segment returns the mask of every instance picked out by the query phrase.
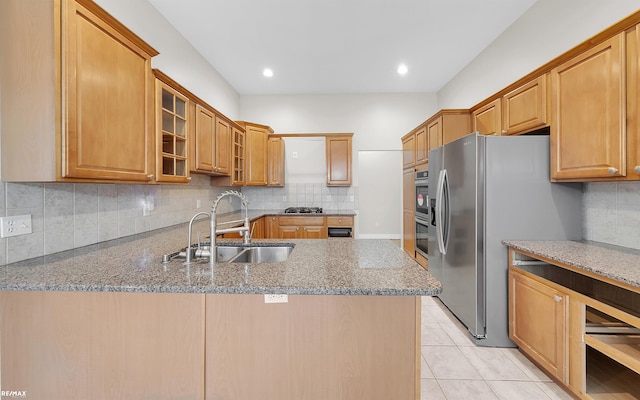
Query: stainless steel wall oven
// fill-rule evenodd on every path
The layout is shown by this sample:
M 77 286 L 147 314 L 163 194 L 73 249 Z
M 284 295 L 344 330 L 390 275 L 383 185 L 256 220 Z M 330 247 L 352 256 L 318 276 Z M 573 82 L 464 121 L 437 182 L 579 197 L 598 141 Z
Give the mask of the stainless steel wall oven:
M 428 174 L 429 171 L 420 171 L 415 173 L 415 179 L 414 177 L 415 187 L 415 231 L 416 251 L 425 257 L 428 257 L 428 234 L 431 211 L 430 210 L 430 204 L 428 190 L 429 181 Z

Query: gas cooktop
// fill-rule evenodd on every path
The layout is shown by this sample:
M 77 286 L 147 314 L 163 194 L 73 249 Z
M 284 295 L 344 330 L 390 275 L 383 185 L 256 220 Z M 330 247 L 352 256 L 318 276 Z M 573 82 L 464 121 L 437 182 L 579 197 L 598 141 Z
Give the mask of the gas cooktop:
M 318 207 L 287 207 L 284 212 L 287 213 L 322 213 L 322 208 Z

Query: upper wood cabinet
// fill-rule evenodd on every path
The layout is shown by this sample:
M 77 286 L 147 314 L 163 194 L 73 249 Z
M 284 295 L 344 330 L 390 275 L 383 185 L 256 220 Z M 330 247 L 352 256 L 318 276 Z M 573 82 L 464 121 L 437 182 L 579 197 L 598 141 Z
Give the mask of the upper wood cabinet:
M 433 150 L 441 145 L 449 143 L 472 132 L 470 114 L 468 110 L 458 109 L 446 109 L 440 111 L 427 121 L 427 125 L 429 140 L 428 149 Z
M 268 137 L 268 186 L 285 186 L 285 153 L 284 140 L 280 137 Z
M 473 130 L 485 135 L 500 135 L 501 131 L 501 116 L 502 114 L 501 99 L 497 99 L 477 109 L 472 112 Z
M 551 70 L 552 98 L 551 125 L 551 179 L 556 180 L 586 180 L 626 176 L 626 139 L 625 54 L 625 34 L 621 33 Z
M 625 179 L 630 180 L 640 180 L 640 102 L 639 98 L 640 94 L 640 25 L 637 25 L 626 33 L 627 55 L 626 59 L 627 67 L 627 95 L 626 100 L 627 120 L 626 141 L 627 163 L 627 174 Z
M 268 135 L 274 131 L 268 126 L 242 121 L 236 122 L 245 129 L 245 184 L 251 186 L 266 186 L 268 182 Z
M 246 181 L 245 176 L 245 159 L 246 147 L 245 132 L 239 128 L 233 127 L 232 130 L 232 168 L 231 175 L 232 179 L 231 186 L 244 185 Z
M 537 129 L 548 125 L 548 109 L 550 105 L 548 100 L 547 81 L 550 75 L 546 74 L 529 82 L 506 94 L 502 98 L 502 135 L 512 135 Z
M 415 159 L 416 147 L 415 134 L 416 133 L 412 132 L 402 137 L 402 149 L 403 153 L 402 155 L 403 165 L 403 169 L 411 168 L 415 168 Z
M 183 183 L 189 182 L 188 152 L 188 133 L 190 121 L 189 105 L 189 99 L 184 95 L 172 87 L 170 82 L 165 76 L 153 71 L 156 75 L 156 128 L 157 132 L 156 139 L 157 146 L 156 151 L 156 181 L 160 182 Z
M 428 157 L 429 143 L 428 141 L 430 133 L 427 132 L 427 128 L 426 124 L 419 127 L 415 132 L 415 166 L 419 165 L 424 164 L 428 162 Z
M 326 150 L 327 172 L 327 186 L 351 186 L 352 164 L 352 135 L 331 135 L 326 137 Z
M 219 175 L 230 175 L 231 166 L 231 141 L 232 129 L 230 123 L 210 109 L 199 104 L 195 105 L 196 119 L 194 134 L 194 159 L 192 168 L 194 172 L 201 172 Z
M 35 1 L 3 0 L 0 4 L 0 23 L 2 36 L 11 39 L 1 41 L 2 139 L 2 181 L 118 180 L 122 181 L 147 182 L 153 179 L 155 142 L 153 129 L 154 97 L 151 57 L 158 53 L 90 0 Z

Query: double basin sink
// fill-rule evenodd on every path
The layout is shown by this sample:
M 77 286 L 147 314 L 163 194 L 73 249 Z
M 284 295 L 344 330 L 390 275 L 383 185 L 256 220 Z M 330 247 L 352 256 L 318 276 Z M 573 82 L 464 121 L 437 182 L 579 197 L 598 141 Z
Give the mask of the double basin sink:
M 264 242 L 242 245 L 227 243 L 221 243 L 217 245 L 216 258 L 216 262 L 243 263 L 277 263 L 285 261 L 293 249 L 295 245 L 291 243 L 269 243 Z M 191 248 L 193 261 L 204 258 L 208 259 L 211 250 L 209 245 Z M 187 248 L 174 255 L 179 258 L 186 258 L 186 254 Z M 168 260 L 166 255 L 162 260 Z

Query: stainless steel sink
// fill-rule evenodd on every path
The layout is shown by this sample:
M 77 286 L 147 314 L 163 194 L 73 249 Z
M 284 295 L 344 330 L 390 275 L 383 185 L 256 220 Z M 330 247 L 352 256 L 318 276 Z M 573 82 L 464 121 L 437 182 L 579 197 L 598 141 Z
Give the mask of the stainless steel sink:
M 246 245 L 218 245 L 216 253 L 216 262 L 245 263 L 273 263 L 282 262 L 286 260 L 293 249 L 295 245 L 291 243 L 266 243 L 258 243 Z M 204 245 L 197 248 L 192 248 L 192 259 L 195 260 L 209 257 L 210 249 L 210 245 Z M 163 257 L 163 261 L 167 262 L 174 258 L 182 259 L 186 259 L 186 248 L 178 252 Z
M 227 260 L 233 263 L 276 263 L 285 261 L 293 249 L 293 245 L 285 245 L 283 246 L 269 246 L 245 247 L 236 255 Z

